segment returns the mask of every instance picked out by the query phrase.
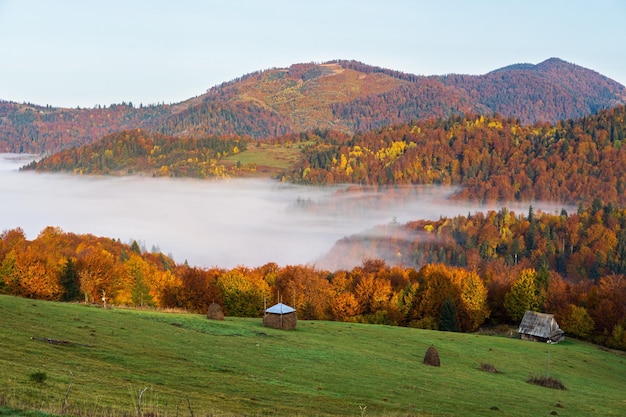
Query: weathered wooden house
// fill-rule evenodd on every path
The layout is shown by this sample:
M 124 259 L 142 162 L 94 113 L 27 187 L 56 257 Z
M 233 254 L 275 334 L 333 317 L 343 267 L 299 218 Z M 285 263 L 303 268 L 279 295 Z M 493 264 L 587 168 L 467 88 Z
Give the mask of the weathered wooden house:
M 518 332 L 523 340 L 529 340 L 543 342 L 557 343 L 564 338 L 564 333 L 560 328 L 553 315 L 531 311 L 526 311 L 518 329 Z
M 279 303 L 266 309 L 264 313 L 263 324 L 266 327 L 288 330 L 296 329 L 297 320 L 296 309 L 282 303 Z

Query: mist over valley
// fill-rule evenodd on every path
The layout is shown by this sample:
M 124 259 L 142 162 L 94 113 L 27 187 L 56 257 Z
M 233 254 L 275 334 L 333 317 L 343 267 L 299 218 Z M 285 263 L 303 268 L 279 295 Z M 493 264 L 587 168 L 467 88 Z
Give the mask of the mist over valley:
M 29 239 L 33 239 L 47 226 L 59 227 L 64 231 L 119 239 L 126 244 L 135 240 L 148 251 L 156 249 L 173 257 L 177 262 L 204 267 L 233 267 L 239 265 L 252 267 L 274 262 L 280 265 L 313 264 L 330 250 L 337 241 L 347 236 L 366 232 L 376 226 L 393 222 L 402 223 L 417 219 L 437 219 L 442 216 L 456 216 L 500 207 L 453 203 L 448 199 L 457 189 L 453 187 L 405 187 L 363 191 L 344 186 L 325 187 L 292 185 L 269 179 L 202 180 L 159 178 L 143 176 L 84 176 L 16 171 L 19 167 L 28 161 L 24 155 L 2 154 L 0 158 L 0 192 L 3 202 L 0 209 L 0 229 L 22 228 Z M 526 211 L 529 204 L 517 203 L 511 209 Z M 363 259 L 344 260 L 343 266 L 359 264 Z M 543 210 L 556 210 L 554 206 L 543 204 Z

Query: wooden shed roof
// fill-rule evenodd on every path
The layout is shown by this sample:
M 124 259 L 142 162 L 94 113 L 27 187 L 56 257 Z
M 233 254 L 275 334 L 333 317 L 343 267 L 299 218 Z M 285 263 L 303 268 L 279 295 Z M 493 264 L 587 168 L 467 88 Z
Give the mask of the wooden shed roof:
M 560 339 L 564 332 L 560 328 L 552 314 L 541 313 L 532 311 L 526 311 L 518 329 L 518 333 L 556 341 Z
M 273 306 L 266 309 L 265 311 L 266 313 L 277 314 L 286 314 L 291 313 L 296 311 L 295 309 L 289 306 L 282 303 L 278 303 Z

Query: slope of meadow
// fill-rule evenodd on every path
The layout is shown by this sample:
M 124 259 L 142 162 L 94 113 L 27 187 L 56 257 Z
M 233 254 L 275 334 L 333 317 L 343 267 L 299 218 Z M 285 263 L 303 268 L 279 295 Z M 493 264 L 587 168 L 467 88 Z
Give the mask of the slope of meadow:
M 209 321 L 201 315 L 101 308 L 0 296 L 0 406 L 93 416 L 111 415 L 281 415 L 488 416 L 499 414 L 510 416 L 546 415 L 593 416 L 624 415 L 623 388 L 626 384 L 625 357 L 571 339 L 553 346 L 504 337 L 438 332 L 405 328 L 330 322 L 300 321 L 296 331 L 286 332 L 262 327 L 260 319 L 227 319 L 221 322 Z M 548 363 L 550 376 L 559 379 L 568 389 L 555 390 L 528 384 L 527 378 L 546 374 Z M 423 355 L 431 344 L 438 348 L 442 365 L 439 369 L 422 364 Z M 478 368 L 485 362 L 497 368 L 501 373 L 487 373 Z M 0 415 L 11 413 L 0 407 Z

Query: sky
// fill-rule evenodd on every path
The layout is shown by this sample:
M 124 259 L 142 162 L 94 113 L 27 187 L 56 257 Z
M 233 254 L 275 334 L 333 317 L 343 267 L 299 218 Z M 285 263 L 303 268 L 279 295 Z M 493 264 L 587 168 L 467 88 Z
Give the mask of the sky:
M 309 1 L 287 0 L 0 0 L 0 99 L 61 107 L 88 107 L 126 102 L 136 104 L 176 103 L 202 94 L 212 87 L 255 71 L 289 66 L 294 63 L 323 62 L 335 59 L 353 59 L 368 64 L 420 75 L 437 75 L 453 73 L 480 74 L 515 63 L 538 63 L 553 56 L 596 71 L 626 85 L 626 0 L 510 0 L 454 0 L 432 1 L 410 0 L 323 0 Z

